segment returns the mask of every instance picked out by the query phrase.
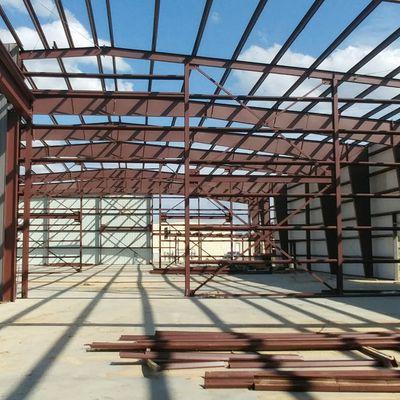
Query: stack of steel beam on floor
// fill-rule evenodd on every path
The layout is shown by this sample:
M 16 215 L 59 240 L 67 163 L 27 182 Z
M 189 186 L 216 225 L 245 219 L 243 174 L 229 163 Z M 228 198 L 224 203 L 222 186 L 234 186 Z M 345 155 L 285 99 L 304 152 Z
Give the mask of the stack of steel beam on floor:
M 227 266 L 221 268 L 210 266 L 191 267 L 191 274 L 199 274 L 199 275 L 212 273 L 225 274 L 231 273 L 229 267 Z M 168 268 L 155 268 L 150 270 L 150 274 L 171 275 L 185 275 L 185 267 L 170 267 Z
M 305 391 L 344 392 L 400 392 L 400 370 L 394 370 L 319 370 L 299 371 L 267 370 L 265 371 L 210 371 L 205 373 L 204 382 L 204 388 L 245 388 L 257 390 L 278 391 Z
M 223 266 L 217 266 L 206 265 L 200 266 L 190 267 L 190 271 L 192 275 L 214 274 L 218 275 L 227 274 L 262 274 L 271 273 L 271 269 L 269 267 L 247 268 L 245 264 L 242 269 L 235 269 L 228 265 Z M 154 268 L 150 270 L 150 274 L 169 275 L 185 275 L 185 267 L 167 267 L 165 268 Z M 251 263 L 249 263 L 249 267 L 252 267 Z M 207 264 L 206 260 L 203 264 Z M 219 263 L 221 265 L 224 263 Z M 238 266 L 234 264 L 234 266 Z
M 249 388 L 257 390 L 328 391 L 387 391 L 396 392 L 400 391 L 400 370 L 395 370 L 397 363 L 395 358 L 376 349 L 400 349 L 400 332 L 394 331 L 387 332 L 315 333 L 254 333 L 220 332 L 157 331 L 152 335 L 122 335 L 117 342 L 93 342 L 88 345 L 88 351 L 117 351 L 122 359 L 134 359 L 156 371 L 176 369 L 204 368 L 229 368 L 237 371 L 210 371 L 205 374 L 204 388 Z M 302 355 L 290 353 L 260 353 L 260 351 L 306 351 L 309 350 L 322 350 L 333 351 L 356 350 L 364 354 L 361 358 L 354 354 L 350 357 L 339 359 L 305 359 Z M 369 381 L 367 385 L 363 385 L 365 380 Z
M 149 348 L 153 350 L 162 351 L 260 351 L 320 350 L 356 350 L 364 346 L 369 346 L 380 349 L 398 348 L 400 344 L 400 332 L 352 333 L 258 333 L 200 332 L 156 331 L 154 335 L 122 335 L 119 342 L 94 342 L 89 345 L 89 350 L 97 351 L 144 351 Z

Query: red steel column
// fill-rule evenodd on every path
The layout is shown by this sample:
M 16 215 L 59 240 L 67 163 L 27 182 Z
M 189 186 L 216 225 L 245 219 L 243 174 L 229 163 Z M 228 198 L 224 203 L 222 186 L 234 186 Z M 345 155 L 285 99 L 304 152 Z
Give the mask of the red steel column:
M 305 234 L 306 238 L 306 257 L 307 259 L 311 259 L 311 231 L 307 230 L 306 230 Z M 305 221 L 307 226 L 311 225 L 311 215 L 310 204 L 308 203 L 305 210 Z M 305 193 L 309 194 L 310 192 L 310 184 L 306 183 L 305 186 Z M 307 268 L 310 272 L 312 267 L 311 263 L 307 263 Z
M 189 156 L 190 148 L 190 128 L 189 105 L 189 88 L 190 68 L 190 64 L 185 64 L 184 79 L 184 190 L 185 224 L 185 241 L 184 245 L 185 271 L 185 296 L 191 296 L 190 285 L 190 160 Z
M 161 244 L 162 236 L 162 231 L 161 226 L 162 222 L 161 218 L 162 214 L 162 199 L 161 194 L 159 194 L 158 199 L 158 215 L 159 219 L 158 236 L 158 246 L 159 250 L 158 259 L 159 259 L 158 266 L 160 269 L 162 266 L 162 248 Z M 161 190 L 160 187 L 159 190 Z
M 343 232 L 342 209 L 341 178 L 341 168 L 340 164 L 341 152 L 339 136 L 338 132 L 339 128 L 338 96 L 337 89 L 337 80 L 335 75 L 332 80 L 332 114 L 333 136 L 334 164 L 334 175 L 333 173 L 335 191 L 336 211 L 336 230 L 337 248 L 336 255 L 337 259 L 336 278 L 337 282 L 336 289 L 339 294 L 343 294 Z
M 234 243 L 233 242 L 233 229 L 232 231 L 233 225 L 233 204 L 231 198 L 230 201 L 229 207 L 230 219 L 230 225 L 231 229 L 230 234 L 230 247 L 231 255 L 230 259 L 233 260 Z
M 80 224 L 79 231 L 79 261 L 80 265 L 79 268 L 79 272 L 83 271 L 82 270 L 83 260 L 83 198 L 84 197 L 80 196 L 80 213 L 79 220 Z
M 99 264 L 101 265 L 103 260 L 102 259 L 103 252 L 102 251 L 102 241 L 103 243 L 102 236 L 103 232 L 101 226 L 102 228 L 102 218 L 103 208 L 102 201 L 103 203 L 103 198 L 101 195 L 98 199 L 99 211 L 99 228 L 98 232 L 99 238 Z
M 24 165 L 25 169 L 24 192 L 23 197 L 24 202 L 23 217 L 23 237 L 22 260 L 22 298 L 28 298 L 28 285 L 29 263 L 29 248 L 30 244 L 29 242 L 30 236 L 29 232 L 30 224 L 30 205 L 32 185 L 32 173 L 31 169 L 32 147 L 32 134 L 33 132 L 31 127 L 29 127 L 26 132 L 25 157 Z
M 201 260 L 202 258 L 202 248 L 201 237 L 201 233 L 199 229 L 197 237 L 198 257 L 198 259 Z M 200 213 L 200 206 L 201 208 L 200 201 L 200 197 L 198 197 L 197 200 L 197 211 L 198 217 L 197 222 L 199 226 L 201 222 Z
M 1 300 L 5 302 L 16 300 L 16 260 L 17 238 L 18 202 L 18 169 L 19 147 L 19 117 L 15 110 L 10 110 L 7 114 L 7 132 L 5 150 L 6 150 L 5 159 L 5 180 L 4 203 L 4 242 L 3 265 L 3 290 Z

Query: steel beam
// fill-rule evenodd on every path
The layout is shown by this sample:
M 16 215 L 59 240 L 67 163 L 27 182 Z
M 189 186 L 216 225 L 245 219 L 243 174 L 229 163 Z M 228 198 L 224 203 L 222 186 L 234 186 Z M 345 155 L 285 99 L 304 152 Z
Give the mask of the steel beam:
M 173 117 L 183 117 L 184 111 L 183 97 L 180 98 L 176 95 L 140 93 L 133 94 L 120 92 L 113 92 L 107 93 L 92 91 L 34 91 L 35 99 L 33 106 L 33 114 L 54 114 L 111 115 Z M 256 107 L 247 107 L 253 112 L 235 105 L 218 103 L 209 108 L 207 102 L 190 101 L 189 112 L 190 117 L 204 117 L 256 125 L 263 118 L 268 115 L 263 124 L 276 131 L 285 131 L 289 129 L 300 130 L 304 129 L 317 131 L 323 129 L 333 130 L 332 119 L 331 115 L 314 113 L 306 113 L 284 110 L 278 110 Z M 365 140 L 375 143 L 390 145 L 399 143 L 400 138 L 392 136 L 400 131 L 400 127 L 390 121 L 341 116 L 340 124 L 336 129 L 349 131 L 356 130 L 368 131 L 371 135 L 361 134 L 348 134 L 346 138 L 361 141 Z M 380 130 L 392 132 L 392 135 L 384 135 L 372 136 L 374 132 Z
M 24 77 L 21 71 L 7 49 L 0 40 L 0 91 L 15 108 L 26 120 L 30 120 L 32 115 L 32 107 L 33 97 L 30 90 L 26 85 L 24 81 Z M 12 50 L 16 52 L 16 49 Z
M 185 64 L 184 96 L 184 211 L 185 209 L 184 228 L 185 233 L 184 240 L 184 252 L 185 274 L 185 296 L 191 296 L 190 279 L 190 206 L 191 184 L 190 157 L 191 140 L 190 135 L 190 125 L 189 102 L 189 88 L 190 74 L 191 70 L 189 65 Z
M 19 139 L 19 118 L 14 109 L 7 112 L 7 129 L 5 149 L 5 179 L 4 202 L 4 214 L 3 219 L 4 229 L 3 270 L 1 300 L 5 302 L 16 300 L 16 283 L 17 269 L 16 262 L 17 240 L 18 186 L 18 161 Z
M 374 76 L 359 74 L 352 74 L 338 73 L 330 71 L 307 68 L 278 65 L 274 65 L 265 63 L 258 63 L 246 61 L 186 55 L 181 54 L 150 51 L 102 46 L 100 47 L 74 48 L 31 50 L 21 51 L 21 60 L 32 60 L 58 58 L 91 57 L 104 56 L 118 57 L 134 59 L 146 59 L 150 61 L 155 61 L 196 65 L 206 67 L 230 68 L 237 70 L 285 75 L 301 77 L 306 74 L 312 78 L 327 80 L 332 79 L 334 73 L 339 81 L 345 80 L 355 83 L 386 86 L 400 88 L 400 79 L 387 79 Z
M 30 204 L 32 193 L 32 171 L 31 167 L 32 145 L 32 134 L 27 133 L 25 144 L 25 157 L 24 166 L 25 172 L 23 198 L 23 220 L 22 233 L 23 237 L 22 250 L 22 285 L 21 294 L 22 298 L 28 298 L 29 259 L 30 243 Z M 29 133 L 33 133 L 30 129 Z
M 275 208 L 276 218 L 278 224 L 287 219 L 288 215 L 287 198 L 285 197 L 286 189 L 284 189 L 282 195 L 275 198 L 274 203 Z M 287 230 L 279 230 L 279 239 L 280 247 L 287 253 L 289 253 L 289 234 Z
M 336 227 L 336 272 L 337 284 L 336 289 L 339 295 L 343 294 L 343 282 L 344 284 L 343 275 L 343 232 L 342 209 L 341 177 L 341 167 L 340 163 L 341 159 L 340 138 L 338 133 L 339 125 L 338 96 L 337 90 L 338 86 L 338 81 L 336 75 L 332 80 L 331 88 L 332 92 L 332 121 L 334 132 L 333 139 L 334 163 L 334 179 L 335 201 L 335 215 L 336 219 L 335 223 Z

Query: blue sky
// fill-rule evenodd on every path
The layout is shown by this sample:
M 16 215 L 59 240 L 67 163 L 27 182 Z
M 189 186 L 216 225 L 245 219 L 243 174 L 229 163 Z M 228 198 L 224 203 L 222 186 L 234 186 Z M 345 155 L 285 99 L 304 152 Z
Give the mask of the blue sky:
M 232 55 L 234 49 L 246 25 L 257 5 L 258 0 L 214 0 L 210 15 L 199 51 L 199 55 L 228 58 Z M 370 1 L 364 0 L 326 0 L 314 17 L 291 47 L 290 51 L 316 58 Z M 204 5 L 205 0 L 161 0 L 157 50 L 166 52 L 191 53 Z M 247 42 L 244 51 L 254 46 L 265 48 L 283 44 L 291 32 L 311 5 L 312 0 L 269 0 Z M 151 45 L 154 2 L 150 0 L 111 0 L 111 6 L 116 46 L 132 48 L 149 49 Z M 387 2 L 383 2 L 340 47 L 353 46 L 374 46 L 399 27 L 400 15 L 400 5 Z M 78 21 L 86 32 L 79 32 L 72 27 L 72 35 L 76 37 L 76 46 L 90 44 L 90 29 L 84 0 L 64 0 L 63 4 L 67 11 L 67 18 L 71 15 Z M 21 0 L 0 0 L 8 16 L 16 28 L 34 28 Z M 32 0 L 42 25 L 51 24 L 57 20 L 57 11 L 52 0 Z M 103 40 L 109 40 L 105 1 L 97 0 L 92 2 L 98 35 Z M 125 60 L 136 73 L 145 73 L 148 68 L 148 62 Z M 156 72 L 179 70 L 180 66 L 158 64 Z M 56 40 L 59 47 L 63 45 L 63 30 L 55 37 L 47 37 L 49 42 Z M 40 47 L 40 40 L 31 40 L 27 47 Z M 95 70 L 95 64 L 83 66 L 84 71 Z M 5 28 L 1 20 L 0 28 Z M 219 71 L 211 71 L 216 76 Z M 137 91 L 141 87 L 136 83 Z M 165 82 L 160 89 L 165 88 Z
M 199 54 L 224 57 L 230 57 L 235 45 L 258 2 L 254 0 L 214 0 Z M 161 0 L 158 46 L 156 50 L 188 53 L 191 51 L 205 1 L 201 0 Z M 326 0 L 315 16 L 293 46 L 292 50 L 316 56 L 370 1 L 364 0 Z M 154 3 L 150 0 L 111 0 L 111 5 L 115 31 L 116 45 L 121 47 L 140 48 L 149 48 L 151 43 Z M 288 35 L 311 5 L 312 0 L 269 0 L 248 42 L 248 46 L 254 44 L 270 46 L 275 43 L 282 44 Z M 371 35 L 384 34 L 398 27 L 400 16 L 400 8 L 398 4 L 383 2 L 352 36 L 357 42 L 364 41 Z M 14 26 L 32 26 L 28 16 L 23 7 L 21 0 L 0 0 Z M 101 38 L 109 39 L 107 23 L 105 1 L 92 1 L 98 33 Z M 89 30 L 89 24 L 84 0 L 63 1 L 63 5 Z M 45 10 L 38 15 L 42 25 L 56 18 L 56 8 L 51 0 L 33 0 L 36 10 Z M 49 15 L 44 15 L 47 9 Z
M 281 64 L 308 67 L 321 54 L 352 20 L 369 4 L 369 0 L 326 0 L 281 60 Z M 269 0 L 250 35 L 240 55 L 241 59 L 269 63 L 312 4 L 313 0 Z M 383 40 L 400 26 L 400 5 L 383 1 L 365 21 L 321 64 L 321 68 L 342 71 L 347 71 Z M 258 0 L 214 0 L 198 54 L 211 57 L 230 58 L 257 5 Z M 160 0 L 160 16 L 156 51 L 191 54 L 206 0 Z M 150 0 L 110 0 L 116 46 L 148 50 L 151 46 L 154 8 L 154 2 Z M 22 41 L 25 49 L 34 49 L 42 47 L 22 0 L 0 0 L 0 2 Z M 75 47 L 93 46 L 85 0 L 63 0 Z M 53 0 L 31 0 L 50 45 L 55 41 L 58 47 L 67 47 L 67 42 Z M 400 58 L 400 41 L 397 40 L 358 72 L 383 76 L 398 66 Z M 225 86 L 234 93 L 246 94 L 258 79 L 260 74 L 239 71 L 233 71 Z M 270 74 L 257 93 L 263 95 L 282 95 L 297 78 Z M 110 44 L 105 0 L 91 0 L 100 44 Z M 117 59 L 117 73 L 149 73 L 149 62 L 144 60 Z M 64 59 L 67 71 L 80 72 L 98 72 L 96 58 Z M 215 86 L 197 73 L 193 73 L 190 81 L 191 93 L 213 93 Z M 65 81 L 55 78 L 34 78 L 39 89 L 66 89 Z M 55 59 L 25 63 L 29 70 L 60 71 Z M 89 90 L 100 90 L 100 81 L 95 79 L 70 79 L 74 89 Z M 155 74 L 182 74 L 182 65 L 156 62 Z M 153 91 L 179 91 L 183 83 L 176 81 L 154 81 Z M 147 91 L 147 81 L 120 81 L 120 90 L 135 91 Z M 339 89 L 339 96 L 353 96 L 365 89 L 365 85 L 345 83 Z M 377 106 L 364 104 L 350 107 L 342 114 L 360 116 Z M 293 94 L 302 96 L 321 82 L 309 78 Z M 371 93 L 372 97 L 393 97 L 399 95 L 400 91 L 388 88 L 381 88 Z M 9 43 L 12 38 L 0 18 L 0 39 Z M 80 120 L 75 116 L 57 116 L 58 123 L 75 124 Z M 215 68 L 203 68 L 217 81 L 225 71 Z M 149 118 L 149 124 L 168 125 L 171 118 Z M 105 116 L 85 116 L 85 123 L 106 122 Z M 123 122 L 144 123 L 144 117 L 122 117 Z M 207 119 L 205 126 L 223 126 L 226 122 Z M 112 63 L 110 57 L 102 59 L 104 69 L 111 72 Z M 51 123 L 48 116 L 35 116 L 35 123 Z M 314 112 L 330 112 L 324 105 L 313 108 Z M 379 117 L 397 107 L 392 105 L 375 116 Z M 305 103 L 293 105 L 292 110 L 303 109 Z M 108 81 L 107 90 L 114 90 L 113 81 Z M 320 94 L 326 87 L 312 92 L 313 97 Z M 190 124 L 194 125 L 199 121 L 193 117 Z M 177 125 L 182 125 L 182 121 L 178 118 Z M 265 107 L 272 105 L 264 102 Z M 111 117 L 114 122 L 118 117 Z
M 369 2 L 368 0 L 326 0 L 280 62 L 287 65 L 308 66 L 314 61 Z M 313 0 L 269 0 L 242 50 L 240 58 L 263 62 L 270 61 L 312 4 Z M 384 39 L 400 26 L 400 5 L 383 1 L 320 67 L 344 72 L 355 64 Z M 230 58 L 250 18 L 258 4 L 258 0 L 214 0 L 198 54 L 204 56 Z M 157 51 L 191 53 L 204 6 L 206 0 L 161 0 Z M 149 50 L 151 46 L 154 6 L 153 0 L 110 0 L 116 46 Z M 41 44 L 22 0 L 0 0 L 3 7 L 26 48 L 40 48 Z M 75 46 L 92 46 L 89 21 L 84 0 L 63 0 Z M 50 44 L 55 41 L 59 47 L 66 47 L 66 41 L 53 0 L 32 0 L 33 4 Z M 396 40 L 381 56 L 372 60 L 359 72 L 380 75 L 384 75 L 399 65 L 400 53 L 400 41 Z M 260 75 L 236 71 L 230 74 L 226 87 L 235 93 L 245 94 L 257 80 Z M 109 36 L 105 0 L 92 0 L 97 32 L 101 43 L 108 44 Z M 296 78 L 270 75 L 258 93 L 265 95 L 278 95 L 285 92 Z M 149 61 L 120 59 L 117 65 L 118 72 L 148 73 Z M 93 58 L 84 60 L 70 59 L 65 62 L 67 70 L 78 72 L 98 72 L 96 62 Z M 210 93 L 216 88 L 199 74 L 193 73 L 191 80 L 191 92 Z M 180 91 L 181 81 L 154 81 L 153 91 Z M 66 89 L 63 79 L 46 79 L 36 78 L 38 88 Z M 155 73 L 182 73 L 182 65 L 157 62 L 155 66 Z M 120 90 L 146 91 L 147 81 L 121 81 Z M 59 71 L 56 61 L 27 63 L 27 69 Z M 99 89 L 99 80 L 74 80 L 73 85 L 75 89 Z M 343 96 L 355 95 L 365 89 L 363 85 L 345 84 L 340 87 Z M 347 109 L 345 115 L 355 115 L 371 110 L 374 105 L 363 105 Z M 302 95 L 319 83 L 308 79 L 295 94 Z M 371 95 L 391 97 L 398 95 L 396 91 L 382 88 Z M 207 73 L 218 80 L 223 74 L 223 69 L 207 68 Z M 11 37 L 0 20 L 0 37 L 5 41 Z M 111 60 L 103 59 L 104 70 L 111 70 Z M 313 111 L 325 112 L 322 106 Z M 113 91 L 113 84 L 110 80 L 108 88 Z M 86 118 L 94 122 L 96 117 Z M 312 94 L 317 96 L 322 89 Z M 304 106 L 299 104 L 294 109 Z M 140 118 L 133 119 L 141 122 Z

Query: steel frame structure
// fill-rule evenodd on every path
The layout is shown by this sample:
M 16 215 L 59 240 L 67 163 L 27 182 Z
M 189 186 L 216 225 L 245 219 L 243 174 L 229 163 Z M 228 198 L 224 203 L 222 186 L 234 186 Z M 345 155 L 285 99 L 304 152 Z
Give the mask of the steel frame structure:
M 62 1 L 54 0 L 69 47 L 51 46 L 30 0 L 23 1 L 43 49 L 25 49 L 5 10 L 0 5 L 0 16 L 19 48 L 19 62 L 15 63 L 0 43 L 0 89 L 14 109 L 9 119 L 9 130 L 15 133 L 9 145 L 11 157 L 6 169 L 15 176 L 5 195 L 5 201 L 16 206 L 16 169 L 18 164 L 24 167 L 19 177 L 19 196 L 24 200 L 23 221 L 22 288 L 26 298 L 29 266 L 30 199 L 35 196 L 67 197 L 136 194 L 142 196 L 180 195 L 184 201 L 185 296 L 194 295 L 197 289 L 191 289 L 191 267 L 204 260 L 190 260 L 190 240 L 194 231 L 198 236 L 212 230 L 233 235 L 238 231 L 247 231 L 255 251 L 274 256 L 276 264 L 294 264 L 309 271 L 314 263 L 328 263 L 337 279 L 335 293 L 343 294 L 344 262 L 363 263 L 366 277 L 372 275 L 374 262 L 399 262 L 374 258 L 370 249 L 373 232 L 399 230 L 394 226 L 374 227 L 368 215 L 371 198 L 399 199 L 399 190 L 382 193 L 372 192 L 368 185 L 358 182 L 357 176 L 370 173 L 369 169 L 396 170 L 400 180 L 400 119 L 393 118 L 400 113 L 400 98 L 375 98 L 368 96 L 380 87 L 400 88 L 400 66 L 383 76 L 360 74 L 359 70 L 400 37 L 399 27 L 345 73 L 318 68 L 385 0 L 372 0 L 307 68 L 282 65 L 281 60 L 321 7 L 325 0 L 315 0 L 270 63 L 244 61 L 239 58 L 261 14 L 268 10 L 268 0 L 259 0 L 229 60 L 198 55 L 213 1 L 206 0 L 191 54 L 157 52 L 160 0 L 155 0 L 151 48 L 146 50 L 116 47 L 110 0 L 105 0 L 111 46 L 100 46 L 91 1 L 85 0 L 94 47 L 75 47 Z M 251 218 L 248 223 L 216 225 L 193 223 L 190 211 L 190 199 L 202 197 L 249 204 Z M 307 232 L 307 256 L 299 259 L 289 252 L 288 230 L 325 231 L 328 250 L 327 258 L 311 255 L 310 236 Z M 271 74 L 296 77 L 295 82 L 282 96 L 260 96 L 257 91 Z M 259 78 L 248 93 L 237 95 L 228 90 L 227 83 L 232 71 L 259 73 Z M 72 73 L 65 70 L 65 58 L 95 57 L 98 69 L 96 73 Z M 148 60 L 149 74 L 119 74 L 116 65 L 116 58 Z M 343 231 L 358 232 L 362 251 L 361 259 L 347 258 L 343 252 Z M 11 282 L 5 298 L 14 299 L 15 244 L 11 238 L 5 249 L 7 279 Z M 317 79 L 325 90 L 319 95 L 294 96 L 294 92 L 308 78 Z M 148 82 L 147 92 L 121 92 L 118 85 L 121 79 L 140 79 Z M 215 88 L 213 93 L 191 93 L 190 80 L 192 74 L 199 74 Z M 67 90 L 40 90 L 34 81 L 40 77 L 64 79 Z M 376 152 L 393 149 L 394 162 L 369 162 L 367 151 L 373 144 L 380 148 Z M 177 92 L 153 92 L 152 87 L 154 80 L 170 80 L 182 82 L 182 90 Z M 57 60 L 60 72 L 29 70 L 27 60 Z M 74 90 L 71 78 L 99 79 L 102 91 Z M 354 201 L 357 223 L 349 227 L 343 223 L 342 204 L 346 201 Z M 368 86 L 355 97 L 339 97 L 339 87 L 349 82 Z M 343 112 L 356 104 L 374 104 L 374 109 L 359 117 L 344 116 Z M 317 225 L 310 222 L 310 207 L 317 198 L 320 202 L 325 224 Z M 182 65 L 182 74 L 155 74 L 155 63 Z M 342 168 L 349 168 L 353 191 L 343 193 Z M 80 125 L 60 125 L 56 115 L 79 116 Z M 108 123 L 90 124 L 84 120 L 87 115 L 107 115 Z M 169 126 L 149 124 L 149 117 L 172 117 Z M 32 117 L 38 114 L 49 115 L 53 124 L 33 124 Z M 143 116 L 145 124 L 122 123 L 122 116 Z M 330 103 L 331 113 L 313 113 L 313 107 L 323 103 Z M 305 224 L 295 224 L 290 221 L 302 211 L 309 215 Z M 209 67 L 222 69 L 222 77 L 217 81 L 207 72 Z M 104 73 L 103 57 L 111 57 L 113 73 Z M 289 211 L 292 199 L 303 199 L 302 205 Z M 222 120 L 226 126 L 209 126 L 206 120 Z M 379 118 L 372 118 L 390 106 L 397 107 Z M 114 81 L 114 91 L 106 90 L 106 79 Z M 307 189 L 301 193 L 290 190 L 304 184 Z M 230 261 L 215 260 L 216 270 Z M 301 111 L 290 110 L 295 103 L 304 105 Z M 267 101 L 275 103 L 271 108 L 262 105 Z M 318 185 L 318 192 L 309 189 L 312 184 Z M 20 133 L 19 146 L 15 140 L 16 133 Z M 308 136 L 317 134 L 321 139 L 315 140 Z M 38 165 L 46 172 L 36 173 Z M 183 125 L 177 125 L 178 118 L 183 118 Z M 66 142 L 60 146 L 53 143 L 61 140 Z M 15 217 L 8 222 L 15 225 Z

